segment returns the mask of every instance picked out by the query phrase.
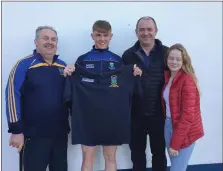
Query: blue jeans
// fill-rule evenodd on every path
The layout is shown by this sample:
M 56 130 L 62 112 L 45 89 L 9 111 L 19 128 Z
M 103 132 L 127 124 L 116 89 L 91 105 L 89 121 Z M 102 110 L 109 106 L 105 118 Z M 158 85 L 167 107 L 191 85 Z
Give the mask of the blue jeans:
M 171 164 L 170 171 L 186 171 L 187 166 L 192 153 L 195 145 L 195 143 L 194 143 L 189 146 L 185 148 L 179 150 L 179 155 L 177 156 L 173 156 L 169 155 L 169 156 Z M 166 116 L 165 125 L 165 137 L 166 145 L 168 153 L 169 154 L 170 142 L 172 135 L 173 132 L 172 127 L 172 122 L 171 118 L 167 117 Z

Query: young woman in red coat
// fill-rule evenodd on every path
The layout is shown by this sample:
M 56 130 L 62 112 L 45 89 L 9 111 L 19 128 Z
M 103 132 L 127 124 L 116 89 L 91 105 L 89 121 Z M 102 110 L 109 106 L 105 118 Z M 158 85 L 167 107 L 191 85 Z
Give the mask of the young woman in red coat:
M 185 48 L 180 44 L 175 44 L 168 50 L 165 62 L 167 69 L 165 72 L 165 84 L 163 88 L 162 97 L 163 107 L 165 115 L 165 137 L 166 145 L 170 159 L 171 163 L 171 167 L 170 171 L 186 171 L 187 166 L 195 145 L 195 142 L 204 135 L 200 109 L 200 95 L 196 76 L 192 65 L 191 60 Z

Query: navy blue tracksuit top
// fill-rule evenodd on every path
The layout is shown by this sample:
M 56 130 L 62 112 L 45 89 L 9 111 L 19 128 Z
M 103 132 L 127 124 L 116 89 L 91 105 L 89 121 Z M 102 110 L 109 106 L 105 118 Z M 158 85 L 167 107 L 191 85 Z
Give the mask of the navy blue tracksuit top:
M 63 103 L 63 94 L 65 79 L 63 75 L 63 70 L 66 64 L 55 55 L 52 66 L 45 62 L 41 55 L 34 50 L 33 54 L 29 56 L 18 61 L 12 70 L 10 74 L 6 90 L 6 109 L 7 117 L 9 125 L 9 132 L 14 133 L 22 133 L 26 136 L 31 137 L 58 137 L 66 135 L 69 131 L 69 126 L 68 121 L 69 111 L 67 105 Z
M 108 48 L 106 49 L 96 49 L 94 45 L 92 49 L 92 50 L 79 57 L 76 62 L 76 64 L 78 64 L 84 67 L 90 71 L 94 71 L 92 72 L 103 74 L 101 73 L 106 72 L 114 70 L 124 65 L 122 58 L 108 50 Z

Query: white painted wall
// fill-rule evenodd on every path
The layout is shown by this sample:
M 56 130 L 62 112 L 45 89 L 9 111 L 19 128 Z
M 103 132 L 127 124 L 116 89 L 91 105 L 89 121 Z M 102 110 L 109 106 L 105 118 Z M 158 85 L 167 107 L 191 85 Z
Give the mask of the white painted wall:
M 49 25 L 53 26 L 58 30 L 59 38 L 59 50 L 60 57 L 68 63 L 73 63 L 78 56 L 91 49 L 93 43 L 90 36 L 92 24 L 99 19 L 103 19 L 107 20 L 112 24 L 114 36 L 110 46 L 111 50 L 120 55 L 136 41 L 136 37 L 134 31 L 136 22 L 138 18 L 145 15 L 149 15 L 155 18 L 159 29 L 158 36 L 165 44 L 169 46 L 177 42 L 183 43 L 188 50 L 197 74 L 202 92 L 201 103 L 202 114 L 205 132 L 205 137 L 198 141 L 195 150 L 189 164 L 198 164 L 222 162 L 222 61 L 222 7 L 220 2 L 156 2 L 124 2 L 120 3 L 116 2 L 106 2 L 102 3 L 90 2 L 48 2 L 43 3 L 39 2 L 3 2 L 2 7 L 2 62 L 3 66 L 2 75 L 3 104 L 2 123 L 2 162 L 4 171 L 14 171 L 18 170 L 18 155 L 15 150 L 8 146 L 9 135 L 7 132 L 7 126 L 5 114 L 4 92 L 9 73 L 16 61 L 25 56 L 31 53 L 34 48 L 34 33 L 37 26 L 44 25 Z M 80 146 L 70 146 L 68 150 L 69 166 L 69 171 L 79 171 L 82 158 Z M 131 168 L 130 153 L 127 145 L 118 148 L 117 160 L 119 169 Z M 104 162 L 101 149 L 99 149 L 95 166 L 95 170 L 103 170 Z M 151 166 L 150 148 L 147 149 L 148 159 L 148 166 Z

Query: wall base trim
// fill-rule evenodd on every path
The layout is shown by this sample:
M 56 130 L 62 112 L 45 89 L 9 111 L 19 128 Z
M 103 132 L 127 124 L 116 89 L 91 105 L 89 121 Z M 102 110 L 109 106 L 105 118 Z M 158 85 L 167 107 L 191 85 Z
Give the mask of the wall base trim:
M 210 164 L 204 164 L 194 165 L 190 165 L 187 167 L 187 171 L 223 171 L 223 163 L 214 163 Z M 132 171 L 132 169 L 120 169 L 122 170 L 117 170 L 120 171 Z M 152 169 L 151 168 L 147 168 L 147 170 L 145 171 L 152 171 Z M 168 171 L 169 171 L 169 166 L 167 170 Z

